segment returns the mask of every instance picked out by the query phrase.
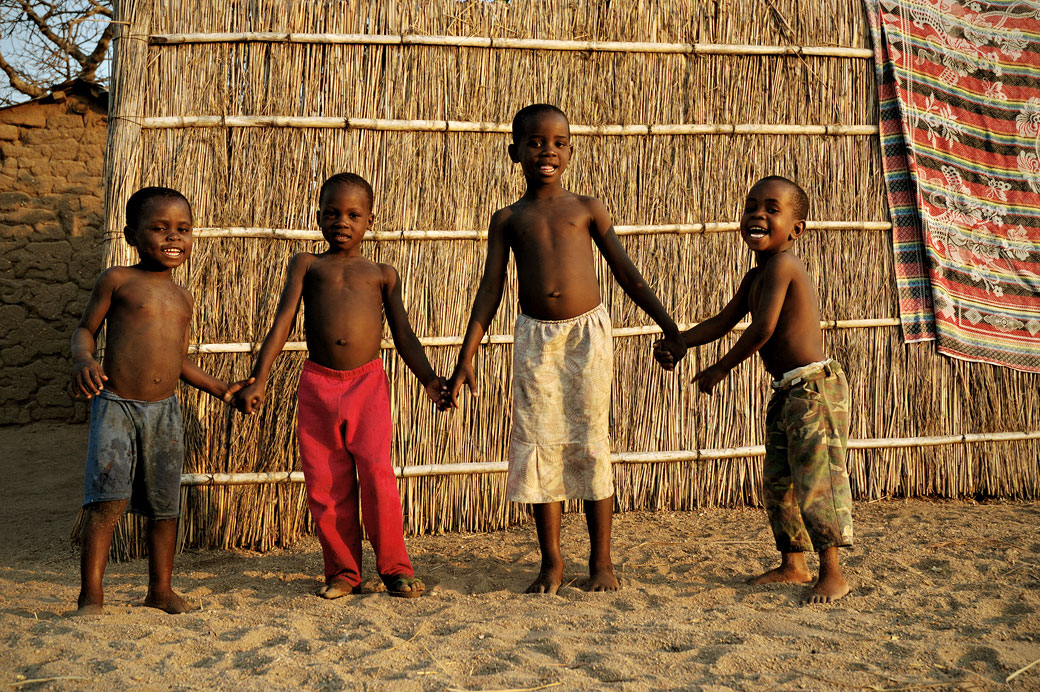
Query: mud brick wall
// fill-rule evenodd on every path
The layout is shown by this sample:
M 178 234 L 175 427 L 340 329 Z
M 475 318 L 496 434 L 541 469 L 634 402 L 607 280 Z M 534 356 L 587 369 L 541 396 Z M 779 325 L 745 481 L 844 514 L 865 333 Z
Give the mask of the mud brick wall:
M 68 392 L 70 337 L 88 298 L 91 287 L 102 266 L 103 190 L 102 178 L 107 116 L 102 104 L 86 97 L 61 95 L 0 110 L 0 328 L 0 425 L 20 424 L 38 420 L 84 420 L 87 406 L 72 399 Z

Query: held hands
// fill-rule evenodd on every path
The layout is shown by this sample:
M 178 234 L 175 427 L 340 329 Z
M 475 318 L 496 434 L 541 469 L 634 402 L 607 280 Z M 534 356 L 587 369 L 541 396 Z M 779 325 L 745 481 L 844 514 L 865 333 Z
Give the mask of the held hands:
M 464 362 L 460 361 L 456 366 L 454 371 L 447 385 L 448 395 L 446 403 L 443 407 L 439 407 L 441 411 L 451 408 L 458 408 L 457 396 L 459 392 L 464 384 L 468 386 L 473 396 L 478 396 L 479 392 L 477 387 L 475 374 L 471 362 Z
M 677 338 L 673 337 L 666 337 L 655 342 L 653 352 L 654 357 L 662 368 L 668 371 L 672 371 L 685 355 L 688 349 L 681 336 Z
M 438 410 L 442 411 L 447 409 L 450 405 L 450 394 L 444 377 L 435 377 L 424 385 L 424 389 L 428 398 L 436 405 Z
M 108 380 L 101 366 L 94 358 L 90 357 L 74 362 L 71 386 L 73 397 L 90 399 L 104 389 L 104 382 Z
M 247 379 L 237 381 L 228 385 L 227 389 L 221 398 L 226 404 L 233 405 L 235 404 L 236 393 L 245 387 L 254 383 L 255 381 L 255 377 L 251 377 Z
M 249 378 L 246 384 L 233 392 L 229 392 L 233 397 L 230 403 L 239 411 L 245 414 L 251 414 L 262 406 L 265 396 L 265 383 L 258 381 L 254 378 Z M 233 386 L 244 383 L 235 383 Z
M 693 378 L 692 382 L 697 384 L 700 392 L 711 395 L 715 386 L 727 376 L 728 372 L 722 368 L 717 364 L 715 364 L 701 371 Z

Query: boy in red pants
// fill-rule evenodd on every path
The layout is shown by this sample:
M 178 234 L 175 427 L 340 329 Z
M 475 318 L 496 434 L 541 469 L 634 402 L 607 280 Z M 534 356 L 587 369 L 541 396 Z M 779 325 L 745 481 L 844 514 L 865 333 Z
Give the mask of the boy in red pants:
M 360 245 L 373 220 L 373 190 L 361 176 L 342 172 L 325 181 L 319 194 L 318 222 L 329 249 L 319 254 L 299 253 L 292 259 L 274 322 L 262 345 L 252 372 L 256 382 L 237 393 L 236 407 L 249 414 L 262 404 L 269 371 L 286 341 L 301 301 L 306 305 L 304 324 L 309 355 L 301 374 L 298 393 L 298 435 L 309 506 L 323 550 L 326 584 L 317 594 L 328 599 L 374 590 L 361 580 L 361 529 L 358 514 L 359 496 L 365 527 L 375 551 L 378 572 L 391 596 L 420 597 L 426 587 L 415 575 L 404 545 L 401 504 L 391 460 L 391 415 L 388 382 L 380 357 L 384 310 L 400 356 L 422 383 L 430 399 L 440 405 L 446 398 L 446 386 L 433 370 L 408 321 L 402 301 L 400 279 L 393 266 L 372 262 L 360 254 Z

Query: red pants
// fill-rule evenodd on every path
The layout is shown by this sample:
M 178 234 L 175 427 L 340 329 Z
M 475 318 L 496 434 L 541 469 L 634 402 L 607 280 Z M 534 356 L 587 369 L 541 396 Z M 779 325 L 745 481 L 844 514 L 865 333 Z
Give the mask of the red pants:
M 379 358 L 350 371 L 330 370 L 307 359 L 300 377 L 298 393 L 298 437 L 309 507 L 323 551 L 326 583 L 341 580 L 355 586 L 360 584 L 362 551 L 359 515 L 359 493 L 362 518 L 376 556 L 377 571 L 381 576 L 414 574 L 404 543 L 400 497 L 390 455 L 392 429 L 388 380 Z

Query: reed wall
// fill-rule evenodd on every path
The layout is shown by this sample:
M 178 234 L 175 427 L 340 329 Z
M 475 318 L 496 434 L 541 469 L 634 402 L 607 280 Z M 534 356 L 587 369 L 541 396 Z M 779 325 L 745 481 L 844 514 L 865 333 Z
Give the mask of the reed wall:
M 169 41 L 169 35 L 238 32 L 444 36 L 870 48 L 864 18 L 857 0 L 574 1 L 457 2 L 121 0 L 108 155 L 107 242 L 109 264 L 133 261 L 121 235 L 125 199 L 140 185 L 162 184 L 182 190 L 192 203 L 198 228 L 313 229 L 317 188 L 327 175 L 348 169 L 366 177 L 376 189 L 376 232 L 485 229 L 491 213 L 522 194 L 522 177 L 505 155 L 509 136 L 500 133 L 346 127 L 344 118 L 505 123 L 528 102 L 549 102 L 564 108 L 574 125 L 720 124 L 877 125 L 877 101 L 870 58 L 723 54 L 294 42 L 282 39 Z M 817 284 L 824 320 L 896 318 L 890 232 L 876 229 L 887 221 L 877 134 L 863 134 L 662 134 L 577 136 L 566 186 L 602 199 L 619 226 L 734 222 L 749 184 L 766 174 L 795 178 L 811 194 L 811 220 L 848 222 L 805 234 L 796 247 Z M 883 325 L 826 330 L 826 349 L 848 372 L 854 405 L 851 437 L 872 439 L 1040 430 L 1040 390 L 1034 375 L 938 357 L 930 346 L 907 347 L 889 319 Z M 713 449 L 761 444 L 768 378 L 757 361 L 742 364 L 711 398 L 698 395 L 689 378 L 732 344 L 733 337 L 691 353 L 674 374 L 661 371 L 651 359 L 652 335 L 617 337 L 611 435 L 617 452 Z M 938 446 L 856 449 L 848 454 L 854 494 L 859 500 L 912 495 L 1036 497 L 1040 490 L 1039 441 L 1033 439 Z M 509 423 L 510 343 L 483 345 L 476 362 L 483 391 L 449 415 L 435 412 L 392 348 L 384 351 L 395 411 L 394 464 L 401 467 L 505 460 Z M 191 340 L 195 345 L 261 342 L 272 320 L 289 257 L 320 242 L 274 238 L 200 237 L 178 278 L 197 298 Z M 189 453 L 186 473 L 296 471 L 294 390 L 303 354 L 289 351 L 276 362 L 265 410 L 248 419 L 188 388 L 181 391 Z M 693 323 L 720 310 L 753 260 L 735 232 L 626 235 L 622 243 L 679 323 Z M 485 242 L 471 238 L 366 242 L 366 255 L 399 268 L 412 325 L 421 337 L 461 337 L 483 265 Z M 186 486 L 183 535 L 190 546 L 263 549 L 291 543 L 307 526 L 301 483 Z M 618 510 L 759 503 L 760 456 L 616 465 Z M 525 520 L 525 507 L 506 502 L 502 473 L 413 476 L 400 481 L 408 531 L 488 530 Z M 198 116 L 272 116 L 339 119 L 336 126 L 229 125 L 195 126 L 175 119 Z M 602 270 L 603 298 L 618 329 L 646 325 L 648 320 Z M 201 366 L 227 379 L 244 377 L 252 367 L 250 353 L 200 353 Z M 512 279 L 490 333 L 509 335 L 517 312 Z M 458 347 L 428 347 L 435 369 L 449 375 Z M 138 527 L 125 522 L 116 545 L 121 555 L 137 552 Z

